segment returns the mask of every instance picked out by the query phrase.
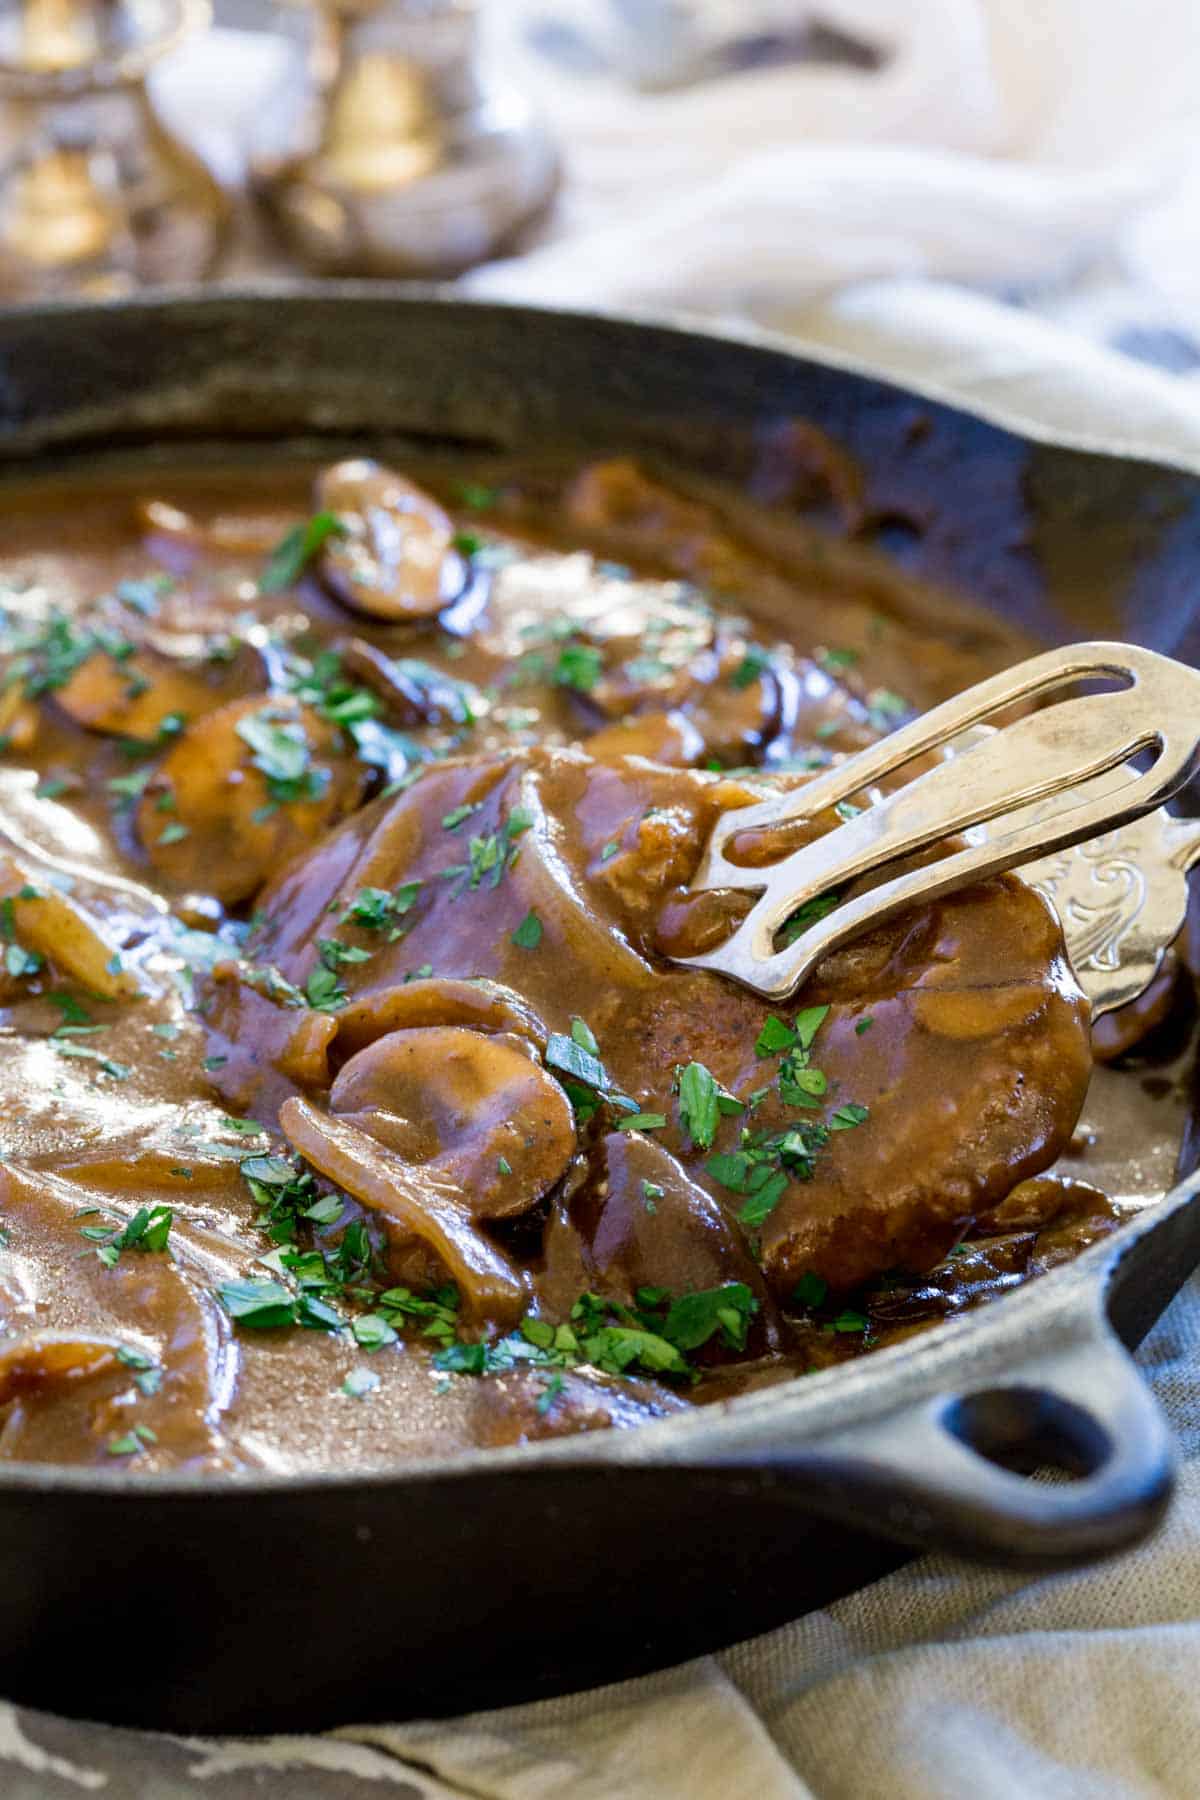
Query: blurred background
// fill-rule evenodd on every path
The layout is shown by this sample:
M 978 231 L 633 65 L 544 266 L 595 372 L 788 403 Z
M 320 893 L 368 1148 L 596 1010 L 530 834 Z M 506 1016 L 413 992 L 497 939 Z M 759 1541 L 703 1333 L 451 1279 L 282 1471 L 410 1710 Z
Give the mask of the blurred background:
M 474 292 L 582 306 L 686 310 L 789 330 L 836 346 L 931 334 L 943 346 L 972 337 L 981 305 L 1059 326 L 1193 381 L 1200 369 L 1200 8 L 1186 0 L 920 0 L 368 0 L 134 0 L 0 0 L 0 303 L 168 283 L 343 275 L 459 278 Z

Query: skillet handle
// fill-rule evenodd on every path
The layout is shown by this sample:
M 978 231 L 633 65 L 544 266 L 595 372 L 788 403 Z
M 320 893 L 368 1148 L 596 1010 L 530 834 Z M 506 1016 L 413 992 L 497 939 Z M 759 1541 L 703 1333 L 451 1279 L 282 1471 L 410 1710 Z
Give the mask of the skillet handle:
M 798 1487 L 797 1498 L 815 1510 L 923 1550 L 952 1550 L 983 1561 L 1026 1566 L 1069 1564 L 1120 1551 L 1146 1536 L 1162 1516 L 1174 1486 L 1177 1453 L 1161 1409 L 1098 1305 L 1061 1321 L 1064 1331 L 1049 1345 L 1027 1341 L 977 1385 L 959 1393 L 927 1395 L 880 1417 L 788 1447 L 786 1435 L 729 1458 Z M 1071 1473 L 1073 1480 L 1036 1482 L 1002 1465 L 1000 1458 L 1029 1469 L 1051 1467 Z

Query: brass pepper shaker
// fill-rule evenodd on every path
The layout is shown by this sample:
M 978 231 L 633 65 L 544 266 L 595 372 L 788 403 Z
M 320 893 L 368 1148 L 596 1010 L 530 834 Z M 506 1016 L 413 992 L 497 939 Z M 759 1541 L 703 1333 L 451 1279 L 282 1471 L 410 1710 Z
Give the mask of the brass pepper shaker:
M 305 7 L 308 39 L 296 48 L 285 84 L 260 120 L 251 149 L 252 184 L 286 242 L 306 263 L 325 273 L 443 277 L 461 272 L 506 247 L 522 226 L 544 208 L 557 184 L 557 155 L 521 97 L 495 90 L 483 79 L 476 58 L 475 0 L 313 0 Z
M 228 202 L 202 162 L 164 128 L 146 91 L 146 73 L 161 56 L 210 23 L 209 0 L 26 0 L 0 12 L 0 301 L 55 296 L 110 294 L 145 285 L 188 281 L 206 274 L 214 261 L 228 216 Z

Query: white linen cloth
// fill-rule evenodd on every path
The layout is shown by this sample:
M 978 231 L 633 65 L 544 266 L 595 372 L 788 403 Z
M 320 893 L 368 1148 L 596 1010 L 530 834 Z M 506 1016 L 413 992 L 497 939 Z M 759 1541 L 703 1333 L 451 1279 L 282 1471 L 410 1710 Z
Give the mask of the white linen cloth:
M 536 253 L 473 277 L 475 291 L 590 305 L 671 306 L 773 323 L 836 359 L 879 367 L 938 395 L 958 396 L 1018 425 L 1200 467 L 1200 281 L 1200 11 L 1186 0 L 828 0 L 821 19 L 893 51 L 884 71 L 773 65 L 691 89 L 651 92 L 702 66 L 737 65 L 748 38 L 787 31 L 807 9 L 774 0 L 492 0 L 488 23 L 499 53 L 540 98 L 566 143 L 571 188 L 558 222 Z M 499 1713 L 257 1744 L 188 1744 L 0 1709 L 0 1790 L 7 1800 L 177 1800 L 357 1800 L 375 1792 L 423 1800 L 897 1800 L 1188 1800 L 1200 1786 L 1200 1280 L 1175 1301 L 1141 1355 L 1189 1459 L 1167 1526 L 1144 1548 L 1095 1569 L 1038 1578 L 978 1571 L 930 1557 L 772 1635 L 671 1672 L 590 1694 Z M 272 75 L 272 45 L 222 32 L 164 73 L 163 97 L 235 176 L 234 133 Z M 1183 377 L 1140 367 L 1102 345 L 1133 333 Z M 964 283 L 1022 301 L 1021 309 L 965 291 Z M 240 277 L 257 266 L 249 246 L 230 270 Z

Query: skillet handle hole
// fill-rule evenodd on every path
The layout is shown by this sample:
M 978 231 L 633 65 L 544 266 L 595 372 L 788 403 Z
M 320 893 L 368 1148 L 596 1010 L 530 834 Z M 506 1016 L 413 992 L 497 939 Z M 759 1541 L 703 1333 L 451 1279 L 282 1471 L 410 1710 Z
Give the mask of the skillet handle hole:
M 955 1438 L 984 1459 L 1011 1472 L 1028 1475 L 1038 1471 L 1051 1471 L 1076 1481 L 1095 1474 L 1111 1458 L 1114 1447 L 1110 1434 L 1089 1411 L 1076 1403 L 1043 1388 L 1014 1386 L 982 1390 L 953 1399 L 940 1416 L 944 1428 Z

